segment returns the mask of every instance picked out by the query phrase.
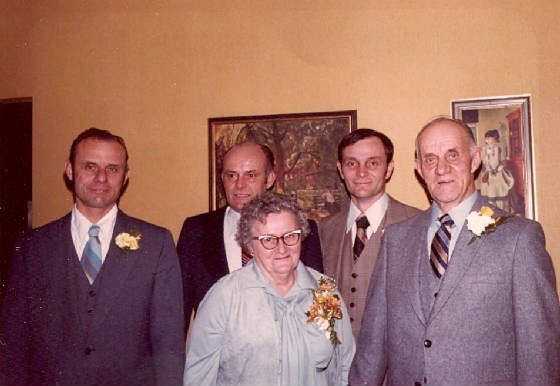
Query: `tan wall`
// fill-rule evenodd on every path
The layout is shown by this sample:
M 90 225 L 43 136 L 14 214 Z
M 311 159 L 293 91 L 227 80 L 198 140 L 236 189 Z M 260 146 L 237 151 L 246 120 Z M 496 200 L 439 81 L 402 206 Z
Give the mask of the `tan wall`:
M 121 205 L 126 211 L 172 229 L 176 237 L 185 216 L 208 210 L 207 117 L 358 109 L 358 125 L 383 130 L 396 141 L 396 171 L 388 191 L 401 200 L 426 208 L 427 201 L 413 176 L 413 141 L 418 128 L 434 115 L 449 114 L 451 99 L 531 93 L 532 101 L 538 217 L 544 227 L 556 266 L 560 270 L 560 207 L 558 203 L 560 156 L 557 151 L 560 140 L 560 43 L 560 2 L 547 0 L 449 1 L 333 1 L 287 0 L 282 2 L 262 1 L 139 1 L 121 0 L 86 2 L 53 0 L 47 2 L 6 0 L 0 4 L 0 60 L 0 98 L 33 96 L 33 169 L 34 225 L 41 225 L 69 211 L 72 199 L 62 184 L 62 167 L 71 139 L 80 131 L 93 125 L 114 131 L 127 139 L 131 156 L 131 183 Z

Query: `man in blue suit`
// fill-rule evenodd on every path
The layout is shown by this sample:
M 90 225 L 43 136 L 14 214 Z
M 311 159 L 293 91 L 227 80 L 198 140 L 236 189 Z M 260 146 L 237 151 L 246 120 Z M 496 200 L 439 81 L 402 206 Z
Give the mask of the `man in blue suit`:
M 75 202 L 71 212 L 62 218 L 32 231 L 17 243 L 6 296 L 0 318 L 0 385 L 143 385 L 181 385 L 184 363 L 183 311 L 182 288 L 178 261 L 171 234 L 168 230 L 128 216 L 117 208 L 117 203 L 128 180 L 128 153 L 123 139 L 104 130 L 92 128 L 81 133 L 73 142 L 65 169 L 65 175 L 73 190 Z
M 184 304 L 186 332 L 190 322 L 192 311 L 196 309 L 208 290 L 218 279 L 232 271 L 241 267 L 243 259 L 241 249 L 235 240 L 235 235 L 242 207 L 249 201 L 272 187 L 276 178 L 273 153 L 267 146 L 251 142 L 243 142 L 232 147 L 224 156 L 221 177 L 228 206 L 210 212 L 187 218 L 183 225 L 177 245 L 177 249 L 182 271 L 184 291 Z M 302 244 L 301 260 L 304 264 L 322 272 L 323 268 L 321 249 L 317 226 L 314 222 L 310 221 L 310 234 Z
M 386 385 L 412 385 L 465 386 L 488 385 L 519 386 L 556 386 L 560 384 L 560 313 L 554 270 L 550 257 L 546 250 L 543 230 L 538 223 L 521 217 L 504 217 L 508 215 L 491 205 L 475 191 L 474 175 L 481 162 L 481 155 L 469 127 L 462 122 L 448 118 L 437 118 L 423 127 L 416 139 L 416 168 L 433 200 L 432 207 L 417 216 L 386 229 L 380 257 L 373 273 L 356 354 L 349 376 L 351 385 L 381 385 L 386 377 Z

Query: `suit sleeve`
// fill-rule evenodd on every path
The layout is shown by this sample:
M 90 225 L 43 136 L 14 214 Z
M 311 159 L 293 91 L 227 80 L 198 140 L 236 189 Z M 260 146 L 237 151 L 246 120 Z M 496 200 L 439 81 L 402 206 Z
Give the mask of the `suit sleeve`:
M 303 263 L 307 266 L 312 268 L 322 273 L 324 272 L 322 252 L 321 251 L 321 245 L 319 237 L 319 233 L 317 225 L 313 220 L 309 220 L 310 233 L 307 238 L 303 241 L 301 259 Z
M 388 233 L 385 233 L 385 239 L 383 242 L 380 255 L 374 269 L 368 291 L 367 299 L 362 321 L 362 325 L 357 342 L 356 353 L 350 370 L 349 379 L 349 385 L 354 386 L 365 386 L 382 385 L 385 376 L 387 365 L 387 344 L 386 340 L 387 320 L 386 277 L 387 263 Z
M 181 385 L 185 356 L 185 343 L 183 314 L 182 285 L 179 265 L 172 237 L 166 229 L 162 239 L 159 261 L 154 282 L 153 294 L 150 312 L 150 321 L 151 341 L 156 372 L 156 381 L 158 386 Z
M 20 385 L 27 384 L 28 364 L 28 356 L 26 339 L 29 335 L 26 327 L 29 325 L 28 308 L 24 259 L 18 241 L 18 245 L 12 259 L 12 263 L 8 280 L 8 286 L 2 306 L 0 309 L 0 385 Z
M 556 288 L 556 281 L 553 266 L 550 257 L 545 248 L 545 240 L 543 230 L 537 222 L 529 222 L 527 227 L 519 232 L 515 250 L 513 273 L 513 293 L 514 321 L 516 342 L 517 379 L 519 385 L 560 385 L 560 310 Z

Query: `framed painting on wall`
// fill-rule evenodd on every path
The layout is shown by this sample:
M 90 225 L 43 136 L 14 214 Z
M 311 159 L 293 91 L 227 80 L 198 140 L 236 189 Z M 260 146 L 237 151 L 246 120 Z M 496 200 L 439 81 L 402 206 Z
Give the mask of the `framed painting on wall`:
M 318 221 L 337 212 L 347 199 L 345 188 L 338 175 L 336 166 L 337 156 L 337 146 L 342 137 L 357 127 L 357 110 L 342 111 L 231 117 L 209 118 L 210 190 L 210 208 L 215 209 L 227 205 L 220 176 L 223 156 L 233 145 L 246 141 L 252 141 L 266 145 L 274 152 L 277 178 L 272 190 L 295 197 L 299 205 L 311 219 Z
M 530 95 L 513 96 L 457 100 L 451 101 L 452 117 L 464 121 L 472 130 L 476 140 L 482 151 L 482 166 L 476 180 L 476 184 L 482 196 L 486 197 L 492 204 L 512 214 L 536 219 L 535 189 L 534 182 L 531 117 L 530 106 Z

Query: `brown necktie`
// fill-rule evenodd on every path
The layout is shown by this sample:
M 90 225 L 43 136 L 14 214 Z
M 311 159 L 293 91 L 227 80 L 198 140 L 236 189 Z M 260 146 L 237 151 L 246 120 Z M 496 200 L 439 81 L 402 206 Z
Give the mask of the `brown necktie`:
M 357 227 L 356 232 L 356 236 L 353 247 L 353 257 L 355 262 L 358 259 L 364 248 L 367 241 L 367 237 L 366 230 L 369 226 L 369 222 L 367 218 L 363 213 L 356 219 L 356 225 Z

